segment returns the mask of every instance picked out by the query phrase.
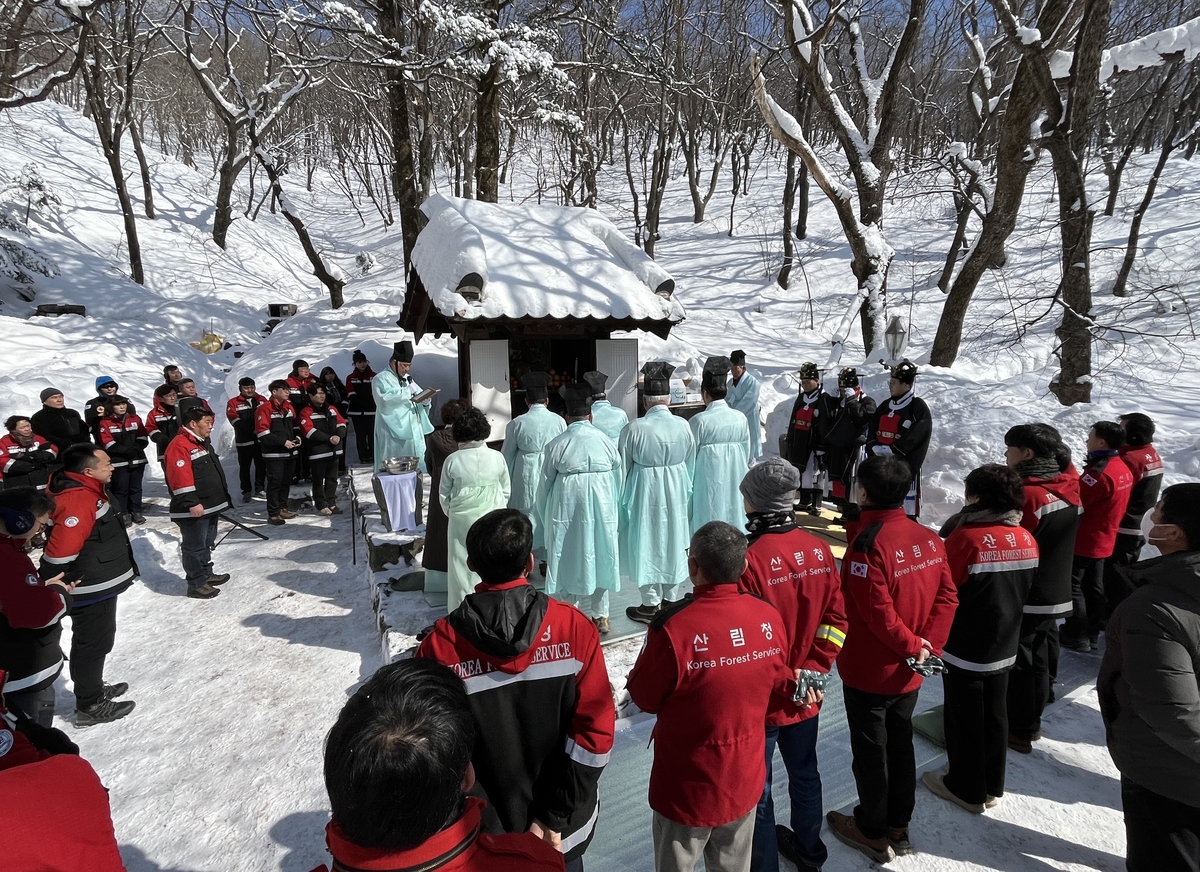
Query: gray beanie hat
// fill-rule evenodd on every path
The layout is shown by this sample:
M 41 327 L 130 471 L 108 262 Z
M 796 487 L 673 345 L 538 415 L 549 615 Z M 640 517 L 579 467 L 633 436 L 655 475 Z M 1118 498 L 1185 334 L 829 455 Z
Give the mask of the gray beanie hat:
M 61 395 L 63 392 L 57 388 L 51 387 L 43 390 L 40 394 L 40 398 L 43 403 L 50 398 L 57 395 Z
M 800 473 L 792 464 L 780 457 L 770 456 L 749 469 L 739 486 L 741 494 L 753 509 L 758 512 L 771 513 L 791 510 L 794 503 L 794 493 L 800 485 Z

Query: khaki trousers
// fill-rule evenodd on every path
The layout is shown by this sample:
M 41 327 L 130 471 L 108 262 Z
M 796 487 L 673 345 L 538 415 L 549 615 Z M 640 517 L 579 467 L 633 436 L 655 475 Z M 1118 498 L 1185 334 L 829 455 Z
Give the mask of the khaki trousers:
M 652 826 L 656 872 L 693 872 L 702 855 L 706 872 L 749 872 L 754 828 L 754 808 L 745 815 L 723 826 L 708 828 L 689 827 L 672 821 L 654 811 Z

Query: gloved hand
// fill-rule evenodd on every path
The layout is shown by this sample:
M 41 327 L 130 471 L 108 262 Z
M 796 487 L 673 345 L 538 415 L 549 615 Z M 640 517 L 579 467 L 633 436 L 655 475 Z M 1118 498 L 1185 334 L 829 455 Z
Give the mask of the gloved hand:
M 856 395 L 856 390 L 850 387 L 846 387 L 842 389 L 842 396 L 846 399 L 853 399 Z
M 55 728 L 42 726 L 21 714 L 17 718 L 16 729 L 24 734 L 35 748 L 54 754 L 67 754 L 78 755 L 80 748 L 63 732 Z

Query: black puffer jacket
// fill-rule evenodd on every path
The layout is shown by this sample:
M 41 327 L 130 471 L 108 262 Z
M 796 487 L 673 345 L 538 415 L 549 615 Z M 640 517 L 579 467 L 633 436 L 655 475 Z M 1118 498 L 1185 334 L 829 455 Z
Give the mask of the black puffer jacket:
M 1116 608 L 1106 627 L 1106 650 L 1096 682 L 1109 751 L 1121 774 L 1144 789 L 1200 809 L 1200 641 L 1200 550 L 1162 556 L 1121 569 L 1136 590 Z
M 55 446 L 60 457 L 67 448 L 74 444 L 87 444 L 91 442 L 90 434 L 83 419 L 77 411 L 67 408 L 59 409 L 44 405 L 41 409 L 31 416 L 31 424 L 34 431 Z

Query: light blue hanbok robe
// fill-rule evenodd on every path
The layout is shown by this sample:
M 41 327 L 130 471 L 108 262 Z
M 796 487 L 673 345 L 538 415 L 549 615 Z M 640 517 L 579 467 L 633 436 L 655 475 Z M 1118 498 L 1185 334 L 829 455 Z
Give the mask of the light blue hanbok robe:
M 393 457 L 417 456 L 419 470 L 427 472 L 424 459 L 425 451 L 425 434 L 432 432 L 434 428 L 430 422 L 428 409 L 425 404 L 413 404 L 412 397 L 421 392 L 421 388 L 411 379 L 401 379 L 390 370 L 375 375 L 370 385 L 377 407 L 375 418 L 375 468 L 381 470 L 384 460 Z
M 727 522 L 739 530 L 744 530 L 746 515 L 739 485 L 746 473 L 749 461 L 748 449 L 749 435 L 746 417 L 740 412 L 729 407 L 725 400 L 715 400 L 703 411 L 695 415 L 689 422 L 696 444 L 691 506 L 691 531 L 695 531 L 708 522 L 716 520 Z
M 545 451 L 542 482 L 538 499 L 546 543 L 547 563 L 546 593 L 588 597 L 597 590 L 618 591 L 620 586 L 618 525 L 619 521 L 618 504 L 623 474 L 617 446 L 588 421 L 577 421 L 550 442 Z
M 501 453 L 480 442 L 459 443 L 459 449 L 448 457 L 443 467 L 438 497 L 447 518 L 448 569 L 447 576 L 448 611 L 452 613 L 480 582 L 479 576 L 467 567 L 466 537 L 471 525 L 488 512 L 507 507 L 511 486 L 507 468 Z
M 757 378 L 747 370 L 735 385 L 732 380 L 728 384 L 728 393 L 726 399 L 728 406 L 742 413 L 746 417 L 749 430 L 749 456 L 752 461 L 762 455 L 762 441 L 759 400 L 761 386 Z
M 592 423 L 615 443 L 619 442 L 621 432 L 628 423 L 628 416 L 624 410 L 614 406 L 606 399 L 593 402 L 591 411 L 592 417 Z
M 507 424 L 502 451 L 511 479 L 511 492 L 507 507 L 521 511 L 529 518 L 533 526 L 533 547 L 536 555 L 544 560 L 545 542 L 538 510 L 538 492 L 541 485 L 544 453 L 546 446 L 557 436 L 566 431 L 567 427 L 562 417 L 550 411 L 544 403 L 533 403 L 525 414 L 519 416 Z
M 688 423 L 663 405 L 654 405 L 642 418 L 631 421 L 622 434 L 620 448 L 625 478 L 621 502 L 621 575 L 640 587 L 677 585 L 688 580 L 686 552 L 690 542 L 689 508 L 696 444 Z

